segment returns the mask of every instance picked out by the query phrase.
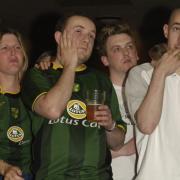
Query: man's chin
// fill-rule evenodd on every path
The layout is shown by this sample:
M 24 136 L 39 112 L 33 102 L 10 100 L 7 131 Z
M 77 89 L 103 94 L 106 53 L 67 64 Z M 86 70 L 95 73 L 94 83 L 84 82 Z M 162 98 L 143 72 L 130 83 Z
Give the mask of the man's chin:
M 82 64 L 88 61 L 89 60 L 89 56 L 82 56 L 84 57 L 79 57 L 79 64 Z

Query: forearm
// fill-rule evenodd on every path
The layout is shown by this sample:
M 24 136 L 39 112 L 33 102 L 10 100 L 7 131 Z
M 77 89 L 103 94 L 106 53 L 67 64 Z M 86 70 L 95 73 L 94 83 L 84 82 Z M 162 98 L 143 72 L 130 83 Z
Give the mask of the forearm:
M 122 129 L 116 127 L 111 131 L 106 131 L 107 141 L 108 144 L 110 148 L 111 149 L 115 151 L 119 149 L 124 145 L 125 135 L 125 131 Z
M 35 101 L 34 109 L 37 113 L 47 118 L 51 119 L 55 119 L 59 117 L 63 112 L 65 108 L 67 103 L 71 96 L 74 83 L 75 74 L 75 70 L 72 68 L 64 68 L 63 72 L 61 76 L 55 85 L 44 95 L 43 94 L 41 98 L 40 96 L 36 102 Z
M 146 95 L 140 106 L 135 115 L 136 121 L 137 121 L 137 125 L 140 131 L 145 134 L 151 134 L 156 127 L 159 122 L 161 114 L 162 109 L 163 97 L 164 92 L 165 78 L 166 76 L 162 73 L 158 71 L 155 71 L 153 74 L 150 85 L 149 87 Z
M 124 146 L 117 151 L 111 151 L 112 157 L 113 158 L 121 156 L 129 156 L 136 153 L 135 143 L 135 139 L 134 138 L 130 139 L 127 143 L 123 145 Z

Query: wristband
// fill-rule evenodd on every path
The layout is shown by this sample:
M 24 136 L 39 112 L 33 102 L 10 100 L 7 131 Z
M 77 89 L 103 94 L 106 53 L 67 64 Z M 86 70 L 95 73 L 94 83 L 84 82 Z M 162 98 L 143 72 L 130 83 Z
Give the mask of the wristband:
M 111 129 L 105 129 L 106 131 L 111 132 L 115 129 L 116 125 L 116 124 L 115 120 L 114 122 Z

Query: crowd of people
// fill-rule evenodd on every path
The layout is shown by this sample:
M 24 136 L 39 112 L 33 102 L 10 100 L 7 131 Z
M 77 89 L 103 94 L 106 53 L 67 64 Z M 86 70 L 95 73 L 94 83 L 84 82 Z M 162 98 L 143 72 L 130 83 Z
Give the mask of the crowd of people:
M 10 28 L 0 28 L 0 160 L 0 180 L 101 180 L 180 180 L 179 156 L 180 148 L 176 138 L 180 137 L 180 133 L 178 124 L 180 116 L 180 77 L 180 7 L 173 10 L 168 21 L 162 28 L 167 42 L 160 42 L 149 49 L 149 63 L 137 65 L 141 58 L 138 49 L 138 41 L 134 29 L 125 21 L 120 19 L 112 23 L 104 24 L 98 33 L 94 19 L 83 14 L 75 13 L 62 17 L 57 21 L 54 34 L 54 40 L 57 44 L 56 53 L 46 52 L 42 54 L 33 68 L 28 68 L 28 55 L 22 37 L 19 32 Z M 97 107 L 94 118 L 90 122 L 87 118 L 86 92 L 91 89 L 102 90 L 106 92 L 105 103 Z M 91 56 L 97 39 L 97 50 L 99 55 L 93 61 L 101 61 L 102 66 L 108 68 L 108 74 L 86 64 Z

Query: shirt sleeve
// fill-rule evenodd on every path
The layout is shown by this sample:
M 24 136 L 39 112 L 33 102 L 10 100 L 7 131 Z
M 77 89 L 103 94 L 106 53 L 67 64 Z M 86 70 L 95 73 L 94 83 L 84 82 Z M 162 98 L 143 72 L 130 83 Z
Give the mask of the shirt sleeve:
M 97 79 L 101 79 L 100 80 L 99 82 L 102 89 L 106 90 L 107 95 L 106 96 L 106 102 L 105 104 L 109 107 L 111 111 L 112 117 L 113 120 L 116 121 L 116 126 L 121 129 L 122 129 L 126 132 L 127 127 L 126 123 L 122 120 L 121 113 L 120 114 L 118 99 L 114 88 L 112 84 L 112 83 L 107 75 L 100 73 L 99 73 L 97 77 Z
M 32 110 L 33 109 L 33 105 L 37 98 L 41 96 L 43 94 L 47 92 L 51 88 L 50 83 L 46 77 L 44 76 L 43 72 L 35 68 L 32 68 L 31 70 L 27 72 L 23 81 L 22 86 L 22 97 L 23 101 L 28 108 Z
M 125 122 L 123 121 L 120 111 L 118 100 L 115 90 L 113 87 L 112 85 L 112 92 L 110 105 L 112 114 L 113 121 L 114 119 L 116 122 L 116 126 L 121 129 L 123 129 L 126 133 L 127 129 L 127 126 Z
M 135 118 L 134 116 L 140 105 L 144 98 L 146 94 L 148 89 L 148 85 L 146 80 L 143 78 L 142 73 L 142 68 L 138 67 L 133 68 L 129 73 L 125 86 L 125 93 L 128 109 L 129 112 L 131 117 L 135 123 Z

